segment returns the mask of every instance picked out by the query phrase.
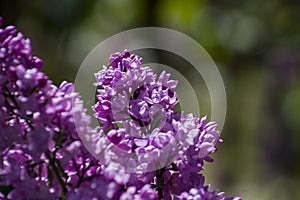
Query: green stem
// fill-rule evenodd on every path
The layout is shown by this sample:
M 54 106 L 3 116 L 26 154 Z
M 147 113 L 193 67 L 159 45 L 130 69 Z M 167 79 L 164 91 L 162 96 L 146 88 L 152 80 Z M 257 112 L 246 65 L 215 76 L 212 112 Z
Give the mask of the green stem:
M 46 155 L 49 160 L 50 165 L 62 189 L 62 191 L 61 198 L 64 199 L 65 199 L 65 194 L 67 193 L 67 189 L 65 184 L 61 177 L 61 175 L 58 169 L 57 168 L 55 161 L 52 159 L 48 151 L 46 154 Z
M 156 175 L 157 183 L 156 187 L 157 186 L 158 195 L 158 199 L 161 200 L 163 199 L 164 182 L 164 179 L 163 174 L 165 170 L 165 168 L 161 168 L 163 169 L 156 170 Z

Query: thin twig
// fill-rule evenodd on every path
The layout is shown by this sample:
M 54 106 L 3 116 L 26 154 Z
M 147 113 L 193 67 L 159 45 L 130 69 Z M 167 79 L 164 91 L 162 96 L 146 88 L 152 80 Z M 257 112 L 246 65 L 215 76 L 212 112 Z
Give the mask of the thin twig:
M 65 197 L 65 195 L 67 191 L 66 185 L 65 184 L 61 177 L 61 174 L 60 174 L 58 169 L 57 169 L 55 161 L 52 159 L 48 151 L 46 154 L 46 156 L 49 160 L 50 165 L 58 181 L 61 186 L 62 190 L 62 194 L 61 196 L 63 200 Z

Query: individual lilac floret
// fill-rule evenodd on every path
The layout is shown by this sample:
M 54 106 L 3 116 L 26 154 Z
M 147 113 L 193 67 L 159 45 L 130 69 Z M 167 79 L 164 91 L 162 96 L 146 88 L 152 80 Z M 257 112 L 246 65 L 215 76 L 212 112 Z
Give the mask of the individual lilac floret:
M 116 85 L 116 84 L 122 76 L 122 72 L 120 70 L 113 68 L 108 68 L 104 66 L 104 70 L 102 70 L 95 74 L 95 77 L 97 81 L 94 85 L 97 86 L 103 87 L 108 86 L 112 87 Z
M 158 198 L 157 195 L 157 194 L 153 188 L 152 189 L 150 185 L 145 185 L 138 191 L 137 192 L 136 187 L 132 186 L 127 189 L 126 192 L 125 192 L 120 196 L 120 200 L 153 200 Z
M 183 192 L 179 197 L 175 197 L 175 200 L 243 200 L 239 197 L 233 197 L 225 198 L 224 193 L 225 192 L 221 192 L 219 193 L 215 191 L 209 191 L 209 187 L 211 186 L 205 186 L 197 189 L 195 188 L 190 189 L 189 192 Z
M 216 129 L 216 123 L 210 122 L 206 124 L 206 116 L 201 119 L 194 119 L 198 125 L 197 128 L 190 131 L 190 134 L 186 134 L 192 137 L 187 137 L 186 141 L 188 142 L 189 146 L 187 150 L 181 158 L 177 161 L 178 169 L 182 171 L 188 171 L 191 173 L 195 173 L 203 170 L 203 161 L 213 162 L 213 160 L 208 156 L 216 150 L 215 144 L 222 142 L 219 133 Z M 187 121 L 187 126 L 190 126 L 191 122 Z M 178 129 L 184 129 L 181 125 Z M 182 131 L 183 135 L 185 135 Z
M 125 50 L 121 53 L 115 53 L 111 55 L 109 59 L 110 63 L 113 68 L 117 68 L 121 71 L 123 72 L 128 70 L 132 70 L 133 69 L 141 66 L 142 62 L 142 58 L 136 55 L 132 54 L 130 54 L 130 52 L 126 50 Z

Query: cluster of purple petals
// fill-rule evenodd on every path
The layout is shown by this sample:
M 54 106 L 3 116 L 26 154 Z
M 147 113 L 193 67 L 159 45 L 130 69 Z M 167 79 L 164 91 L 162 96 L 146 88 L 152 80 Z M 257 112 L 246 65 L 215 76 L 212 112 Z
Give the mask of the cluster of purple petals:
M 132 176 L 105 167 L 87 151 L 77 133 L 78 128 L 90 138 L 97 138 L 99 134 L 96 130 L 90 127 L 91 117 L 87 115 L 79 95 L 74 90 L 73 84 L 64 82 L 58 87 L 52 84 L 45 74 L 40 71 L 43 64 L 42 60 L 32 56 L 30 41 L 26 38 L 11 25 L 0 30 L 0 149 L 0 199 L 7 199 L 126 199 L 155 199 L 157 195 L 154 189 L 146 182 L 142 184 L 136 184 L 130 180 Z M 140 177 L 134 178 L 137 182 Z M 75 128 L 74 120 L 77 124 Z
M 110 65 L 95 73 L 97 92 L 97 102 L 93 107 L 94 115 L 98 120 L 106 137 L 102 137 L 98 146 L 99 152 L 106 152 L 105 163 L 114 163 L 114 167 L 133 172 L 139 172 L 150 171 L 147 176 L 155 186 L 158 193 L 158 197 L 166 200 L 174 198 L 193 188 L 204 188 L 203 190 L 210 194 L 204 186 L 204 177 L 200 172 L 204 169 L 203 165 L 205 161 L 210 162 L 214 161 L 208 156 L 216 150 L 215 144 L 222 141 L 216 128 L 217 124 L 213 122 L 207 122 L 206 117 L 199 119 L 191 114 L 185 115 L 181 112 L 176 111 L 176 106 L 179 101 L 175 90 L 178 81 L 170 80 L 170 74 L 162 72 L 158 77 L 151 68 L 141 66 L 142 62 L 141 58 L 125 50 L 121 53 L 115 53 L 110 56 Z M 130 166 L 133 171 L 129 170 Z
M 216 123 L 206 123 L 206 118 L 200 119 L 194 117 L 190 114 L 185 116 L 181 112 L 177 112 L 175 108 L 179 101 L 175 92 L 177 81 L 170 79 L 170 74 L 164 72 L 158 77 L 150 67 L 141 67 L 141 58 L 126 51 L 112 54 L 110 58 L 110 66 L 104 68 L 95 74 L 97 90 L 97 102 L 93 107 L 94 115 L 98 120 L 111 145 L 103 146 L 103 151 L 109 152 L 111 157 L 106 158 L 106 163 L 116 162 L 120 164 L 120 157 L 129 157 L 129 159 L 123 159 L 125 165 L 131 164 L 133 170 L 142 171 L 153 171 L 160 167 L 170 164 L 176 157 L 182 158 L 176 162 L 180 163 L 180 168 L 185 170 L 192 167 L 196 168 L 193 172 L 202 170 L 203 159 L 211 160 L 207 155 L 215 151 L 214 145 L 220 141 L 218 131 L 215 129 Z M 189 156 L 184 153 L 189 151 Z
M 239 197 L 233 197 L 225 198 L 224 193 L 222 192 L 219 193 L 215 191 L 209 191 L 209 186 L 204 186 L 204 187 L 196 189 L 197 188 L 192 188 L 187 192 L 183 192 L 180 196 L 175 198 L 175 200 L 241 200 L 241 198 Z
M 149 68 L 141 66 L 141 58 L 126 51 L 114 54 L 110 58 L 110 66 L 96 73 L 96 86 L 98 87 L 97 102 L 93 109 L 102 129 L 91 127 L 91 116 L 87 115 L 82 101 L 75 91 L 72 83 L 62 82 L 58 87 L 53 84 L 44 73 L 40 71 L 43 65 L 42 59 L 32 56 L 30 40 L 26 38 L 11 25 L 0 29 L 0 164 L 0 199 L 104 199 L 138 200 L 147 199 L 191 199 L 197 195 L 193 188 L 198 188 L 196 192 L 202 195 L 200 199 L 222 199 L 225 195 L 210 191 L 204 185 L 204 176 L 199 173 L 203 168 L 203 161 L 213 161 L 208 155 L 215 151 L 215 143 L 220 142 L 215 123 L 207 123 L 205 118 L 199 119 L 191 115 L 184 115 L 175 111 L 175 107 L 178 102 L 175 89 L 177 81 L 169 80 L 170 74 L 163 73 L 157 78 L 154 72 Z M 132 174 L 116 170 L 95 158 L 89 151 L 99 151 L 106 149 L 106 161 L 120 160 L 120 155 L 130 152 L 136 154 L 137 158 L 127 163 L 139 167 L 147 165 L 156 158 L 170 161 L 169 157 L 157 156 L 162 149 L 174 150 L 181 155 L 164 166 L 151 172 Z M 83 143 L 83 138 L 85 143 L 90 143 L 87 150 Z M 0 27 L 3 20 L 0 16 Z

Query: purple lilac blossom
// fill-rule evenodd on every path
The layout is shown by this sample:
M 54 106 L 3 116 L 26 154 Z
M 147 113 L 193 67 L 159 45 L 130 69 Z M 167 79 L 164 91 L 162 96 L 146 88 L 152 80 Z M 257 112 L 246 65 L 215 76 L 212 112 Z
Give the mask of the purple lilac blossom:
M 158 77 L 150 67 L 141 67 L 142 59 L 136 55 L 130 54 L 126 49 L 123 53 L 113 53 L 110 58 L 110 66 L 104 68 L 95 74 L 97 90 L 97 101 L 93 108 L 95 115 L 107 137 L 102 139 L 104 144 L 111 143 L 110 145 L 102 145 L 102 151 L 99 147 L 99 152 L 104 152 L 110 155 L 104 159 L 104 163 L 116 163 L 118 169 L 127 168 L 127 171 L 137 171 L 135 172 L 152 171 L 164 167 L 174 161 L 179 165 L 180 169 L 188 169 L 194 167 L 194 173 L 203 169 L 203 160 L 211 160 L 208 154 L 215 152 L 215 144 L 221 141 L 219 138 L 219 133 L 216 129 L 216 123 L 206 123 L 206 118 L 199 119 L 190 114 L 184 116 L 182 112 L 176 111 L 175 107 L 179 101 L 175 89 L 178 82 L 170 79 L 170 75 L 164 71 Z M 192 153 L 194 154 L 189 156 L 184 152 Z M 121 161 L 120 158 L 128 158 Z M 129 164 L 131 169 L 128 170 Z M 180 158 L 177 162 L 176 158 Z
M 206 123 L 206 118 L 198 119 L 190 114 L 185 116 L 181 113 L 174 110 L 178 100 L 175 90 L 177 82 L 169 79 L 171 75 L 164 72 L 157 79 L 154 72 L 148 67 L 141 68 L 142 58 L 127 51 L 113 54 L 110 58 L 110 66 L 96 73 L 96 86 L 98 87 L 97 102 L 94 107 L 95 115 L 101 125 L 101 129 L 91 127 L 91 116 L 87 115 L 83 102 L 75 91 L 72 83 L 62 82 L 57 88 L 41 70 L 43 63 L 41 59 L 32 56 L 30 40 L 26 38 L 13 26 L 8 26 L 0 29 L 0 173 L 0 199 L 118 199 L 125 200 L 133 199 L 137 200 L 148 199 L 193 199 L 195 195 L 201 199 L 225 199 L 223 193 L 209 192 L 208 187 L 204 186 L 204 178 L 201 173 L 204 161 L 213 161 L 208 155 L 215 151 L 215 143 L 220 142 L 215 123 Z M 136 160 L 131 160 L 126 164 L 141 165 L 149 164 L 154 158 L 165 160 L 170 158 L 159 155 L 159 151 L 165 148 L 167 152 L 182 145 L 180 155 L 163 167 L 151 172 L 135 173 L 128 173 L 117 171 L 101 162 L 91 155 L 89 151 L 100 151 L 106 148 L 105 157 L 108 161 L 112 161 L 129 152 L 133 152 L 138 156 Z M 83 139 L 90 144 L 87 148 L 83 144 Z M 128 118 L 122 123 L 115 123 L 124 118 Z M 0 27 L 3 20 L 0 16 Z
M 192 188 L 187 192 L 185 192 L 181 193 L 179 197 L 175 197 L 175 200 L 241 200 L 241 198 L 239 197 L 233 197 L 225 198 L 224 193 L 222 192 L 219 193 L 215 191 L 210 191 L 208 190 L 210 186 L 205 186 L 201 188 Z
M 78 128 L 92 138 L 96 139 L 99 134 L 96 130 L 90 127 L 91 117 L 86 114 L 79 94 L 75 92 L 73 84 L 64 82 L 58 87 L 52 84 L 45 74 L 41 72 L 42 60 L 31 55 L 31 47 L 29 39 L 27 39 L 12 26 L 0 30 L 0 59 L 1 63 L 0 67 L 0 131 L 1 135 L 0 146 L 0 186 L 5 189 L 0 191 L 0 199 L 59 199 L 119 199 L 123 193 L 128 193 L 126 188 L 134 188 L 133 194 L 137 199 L 142 197 L 156 199 L 156 191 L 146 183 L 137 185 L 129 183 L 130 174 L 125 174 L 106 168 L 87 151 L 77 133 Z M 74 123 L 75 119 L 78 124 L 76 129 Z M 124 180 L 124 176 L 129 177 Z
M 143 172 L 143 168 L 152 171 L 160 171 L 161 175 L 153 177 L 153 181 L 158 185 L 162 180 L 165 186 L 159 188 L 165 199 L 172 199 L 172 196 L 179 195 L 184 191 L 188 191 L 192 188 L 203 186 L 204 182 L 204 176 L 198 173 L 204 169 L 203 165 L 204 161 L 212 162 L 213 160 L 208 156 L 216 150 L 215 144 L 222 141 L 219 137 L 219 133 L 216 129 L 217 124 L 213 122 L 207 122 L 206 117 L 200 119 L 195 117 L 191 114 L 185 115 L 181 112 L 174 110 L 178 100 L 175 90 L 178 81 L 170 80 L 170 74 L 163 72 L 159 77 L 148 67 L 141 67 L 142 61 L 137 55 L 131 54 L 126 50 L 124 52 L 111 54 L 110 60 L 110 66 L 104 68 L 95 74 L 96 82 L 94 85 L 98 87 L 97 94 L 97 101 L 93 108 L 95 112 L 95 116 L 101 125 L 102 129 L 107 137 L 101 138 L 102 142 L 99 146 L 99 152 L 104 151 L 106 155 L 104 159 L 106 163 L 114 163 L 118 165 L 119 169 L 125 169 L 121 167 L 131 167 L 137 172 Z

